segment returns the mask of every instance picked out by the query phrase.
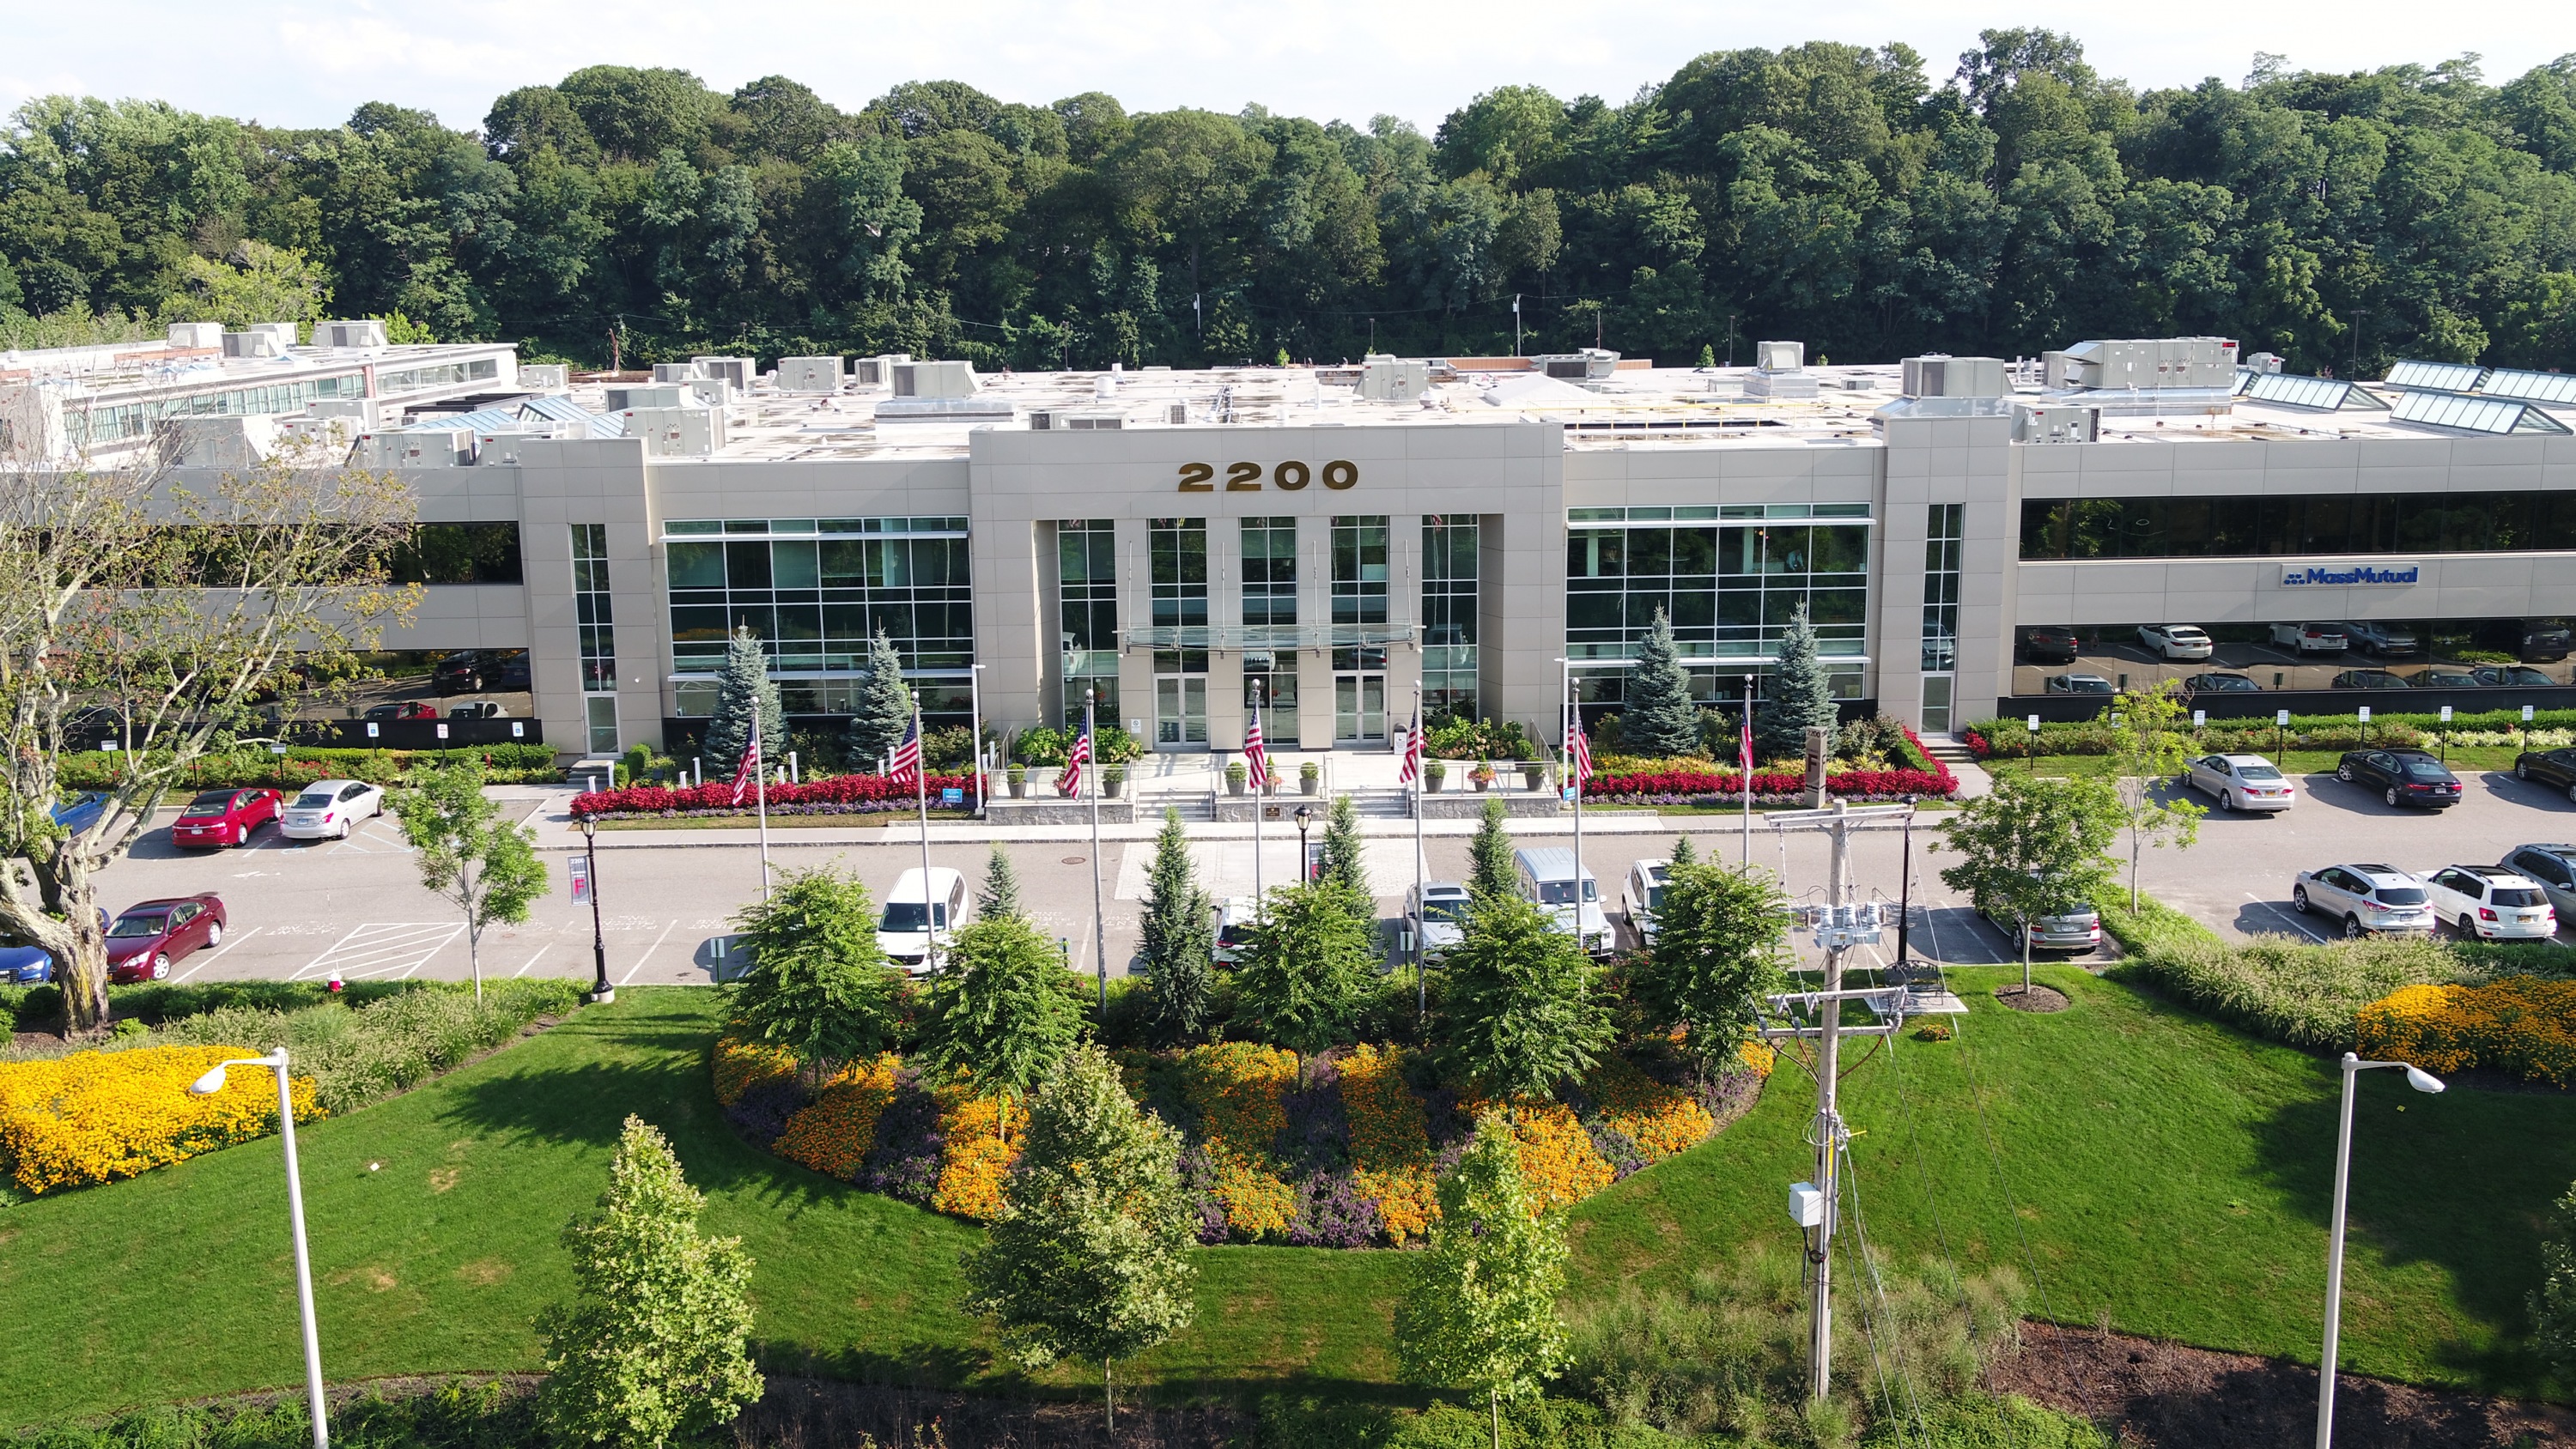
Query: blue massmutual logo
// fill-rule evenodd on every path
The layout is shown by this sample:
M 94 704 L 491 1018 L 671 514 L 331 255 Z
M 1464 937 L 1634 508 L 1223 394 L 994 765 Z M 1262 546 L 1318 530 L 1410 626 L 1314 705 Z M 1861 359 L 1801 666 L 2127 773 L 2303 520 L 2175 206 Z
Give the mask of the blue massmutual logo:
M 2346 564 L 2284 564 L 2281 582 L 2283 587 L 2328 586 L 2410 586 L 2420 583 L 2420 565 L 2413 563 L 2376 565 Z

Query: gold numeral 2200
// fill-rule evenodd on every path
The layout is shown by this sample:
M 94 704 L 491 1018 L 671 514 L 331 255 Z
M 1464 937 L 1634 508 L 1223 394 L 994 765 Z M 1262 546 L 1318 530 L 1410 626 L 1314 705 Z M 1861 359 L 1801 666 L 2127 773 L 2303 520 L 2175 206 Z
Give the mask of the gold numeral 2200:
M 1279 463 L 1269 469 L 1270 485 L 1285 491 L 1300 491 L 1313 481 L 1316 471 L 1304 462 L 1291 460 Z M 1249 461 L 1226 464 L 1224 491 L 1259 491 L 1264 488 L 1264 465 Z M 1177 491 L 1187 493 L 1216 492 L 1216 465 L 1192 462 L 1179 466 Z M 1333 460 L 1322 465 L 1319 476 L 1326 489 L 1338 491 L 1354 488 L 1359 478 L 1356 464 L 1346 460 Z

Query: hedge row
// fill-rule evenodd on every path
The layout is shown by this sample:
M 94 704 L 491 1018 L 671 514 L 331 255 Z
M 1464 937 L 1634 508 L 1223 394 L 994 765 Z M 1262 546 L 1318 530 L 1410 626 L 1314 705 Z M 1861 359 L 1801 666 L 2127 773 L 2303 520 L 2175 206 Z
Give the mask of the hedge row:
M 109 987 L 110 1012 L 114 1018 L 157 1026 L 230 1006 L 283 1013 L 322 1004 L 334 999 L 323 983 L 267 980 L 239 980 L 191 984 L 155 983 Z M 59 986 L 47 984 L 31 986 L 0 986 L 0 1018 L 9 1021 L 17 1032 L 57 1030 L 63 1013 Z M 423 982 L 355 981 L 346 983 L 339 999 L 354 1007 L 425 987 Z
M 541 783 L 561 780 L 553 747 L 538 742 L 440 750 L 339 749 L 295 747 L 287 754 L 244 750 L 208 757 L 183 770 L 172 788 L 181 791 L 264 786 L 292 790 L 326 778 L 354 779 L 385 786 L 404 784 L 414 768 L 479 760 L 493 783 Z M 60 777 L 68 789 L 110 789 L 125 774 L 124 756 L 116 753 L 82 752 L 63 756 Z
M 752 803 L 747 791 L 740 807 L 736 806 L 734 785 L 725 781 L 690 787 L 632 786 L 618 789 L 584 792 L 573 799 L 570 808 L 573 815 L 679 814 L 714 811 L 733 815 Z M 795 784 L 771 784 L 765 788 L 765 800 L 770 807 L 858 806 L 916 799 L 916 786 L 884 776 L 854 774 Z M 944 788 L 969 789 L 969 775 L 932 775 L 926 780 L 926 789 L 934 800 Z M 797 813 L 818 813 L 810 808 Z
M 2328 715 L 2293 715 L 2285 728 L 2270 718 L 2216 719 L 2190 733 L 2211 750 L 2269 748 L 2284 734 L 2290 748 L 2339 750 L 2378 746 L 2421 744 L 2446 732 L 2454 736 L 2478 731 L 2519 736 L 2525 727 L 2518 708 L 2457 713 L 2446 727 L 2435 714 L 2390 712 L 2373 705 L 2373 718 L 2365 728 L 2355 713 Z M 2043 722 L 2036 746 L 2039 755 L 2102 755 L 2112 752 L 2114 736 L 2108 705 L 2095 721 Z M 1970 723 L 1962 732 L 1963 740 L 1981 759 L 1997 754 L 2016 759 L 2032 748 L 2026 720 L 1995 717 Z M 2529 724 L 2532 731 L 2576 729 L 2576 710 L 2539 710 Z

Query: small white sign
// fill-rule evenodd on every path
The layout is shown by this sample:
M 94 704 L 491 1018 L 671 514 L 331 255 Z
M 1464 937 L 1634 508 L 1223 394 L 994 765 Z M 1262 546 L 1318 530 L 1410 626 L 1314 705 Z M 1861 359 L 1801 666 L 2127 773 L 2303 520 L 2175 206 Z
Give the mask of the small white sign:
M 2359 721 L 2365 725 L 2371 721 L 2371 708 L 2367 706 L 2360 706 L 2357 711 Z
M 591 896 L 591 884 L 588 862 L 581 854 L 569 857 L 569 871 L 573 904 L 588 904 Z
M 366 723 L 366 733 L 369 738 L 375 738 L 380 736 L 380 726 L 378 722 L 371 721 Z
M 282 743 L 273 743 L 267 747 L 269 752 L 274 755 L 282 756 L 289 753 L 289 747 Z
M 441 721 L 436 726 L 436 737 L 443 740 L 449 738 L 449 726 L 447 722 Z
M 2522 721 L 2527 724 L 2534 720 L 2534 706 L 2527 704 L 2522 706 L 2521 715 Z
M 2027 717 L 2027 728 L 2030 733 L 2035 734 L 2040 732 L 2041 725 L 2040 716 L 2034 713 Z
M 2284 708 L 2276 711 L 2276 725 L 2285 727 L 2290 719 L 2290 711 Z
M 2193 714 L 2193 724 L 2196 729 L 2203 727 L 2206 721 L 2206 711 L 2201 709 L 2194 709 Z
M 524 737 L 524 721 L 512 721 L 511 726 L 511 735 L 515 739 Z
M 103 740 L 100 746 L 101 751 L 111 753 L 118 752 L 121 748 L 119 742 L 113 739 Z M 2530 717 L 2526 708 L 2526 718 Z
M 2452 722 L 2453 714 L 2453 707 L 2449 705 L 2442 705 L 2439 711 L 2440 722 L 2446 725 Z

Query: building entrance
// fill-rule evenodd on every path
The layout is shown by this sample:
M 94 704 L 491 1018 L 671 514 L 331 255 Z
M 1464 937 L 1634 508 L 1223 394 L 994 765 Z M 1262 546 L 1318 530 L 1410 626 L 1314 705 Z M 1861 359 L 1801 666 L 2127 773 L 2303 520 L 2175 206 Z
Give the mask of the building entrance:
M 1335 744 L 1340 745 L 1385 744 L 1387 734 L 1385 652 L 1382 648 L 1339 648 L 1334 651 L 1335 679 Z
M 1208 743 L 1206 654 L 1202 651 L 1160 651 L 1156 654 L 1154 749 L 1170 751 L 1204 750 Z

